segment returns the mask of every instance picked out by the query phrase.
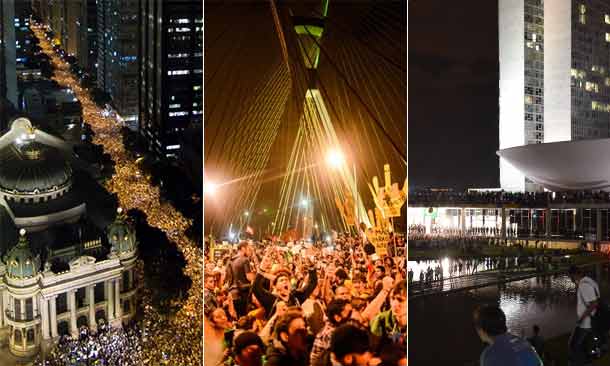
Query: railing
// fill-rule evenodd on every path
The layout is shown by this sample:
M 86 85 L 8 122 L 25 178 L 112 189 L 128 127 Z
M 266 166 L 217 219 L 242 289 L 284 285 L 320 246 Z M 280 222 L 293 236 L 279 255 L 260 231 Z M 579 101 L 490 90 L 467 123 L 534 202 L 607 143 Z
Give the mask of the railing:
M 5 317 L 14 322 L 27 322 L 32 321 L 38 318 L 40 314 L 39 313 L 38 311 L 32 311 L 32 312 L 28 314 L 28 312 L 24 313 L 24 314 L 20 312 L 16 314 L 13 310 L 6 309 L 5 312 Z

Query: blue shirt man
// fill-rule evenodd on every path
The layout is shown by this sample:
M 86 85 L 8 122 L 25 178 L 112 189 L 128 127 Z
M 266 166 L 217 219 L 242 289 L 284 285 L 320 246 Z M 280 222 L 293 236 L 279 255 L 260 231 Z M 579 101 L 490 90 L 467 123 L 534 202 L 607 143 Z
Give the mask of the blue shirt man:
M 505 313 L 496 305 L 478 307 L 474 313 L 475 328 L 481 340 L 489 345 L 482 353 L 480 357 L 480 366 L 543 366 L 542 361 L 530 343 L 507 332 Z
M 532 346 L 526 341 L 509 333 L 505 333 L 495 337 L 493 343 L 488 346 L 482 353 L 480 357 L 480 365 L 483 366 L 537 366 L 542 365 L 542 362 Z

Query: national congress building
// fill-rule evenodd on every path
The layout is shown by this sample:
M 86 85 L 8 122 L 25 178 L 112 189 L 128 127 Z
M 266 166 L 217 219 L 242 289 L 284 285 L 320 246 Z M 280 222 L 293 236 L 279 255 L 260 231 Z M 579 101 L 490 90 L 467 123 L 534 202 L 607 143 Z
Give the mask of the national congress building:
M 566 144 L 554 145 L 550 143 L 578 140 L 607 139 L 610 134 L 610 0 L 499 0 L 500 112 L 499 118 L 500 164 L 500 182 L 503 189 L 510 191 L 531 191 L 543 188 L 554 189 L 607 189 L 610 185 L 610 175 L 600 172 L 604 166 L 594 162 L 603 157 L 592 155 L 598 144 L 580 144 L 570 148 Z M 567 148 L 578 155 L 569 154 L 574 158 L 559 165 L 550 160 L 561 160 L 556 153 Z M 596 165 L 587 176 L 579 176 L 575 170 L 581 164 Z M 541 144 L 546 146 L 516 148 L 527 144 Z M 602 142 L 609 147 L 604 150 L 610 149 L 610 140 Z M 581 161 L 576 165 L 570 165 L 571 160 Z M 547 171 L 539 171 L 543 166 Z

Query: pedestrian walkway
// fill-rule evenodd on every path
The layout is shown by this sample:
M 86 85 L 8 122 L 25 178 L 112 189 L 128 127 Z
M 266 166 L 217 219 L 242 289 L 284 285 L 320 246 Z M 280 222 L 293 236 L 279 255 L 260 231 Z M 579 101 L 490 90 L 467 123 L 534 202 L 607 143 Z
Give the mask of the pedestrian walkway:
M 422 285 L 418 282 L 410 283 L 409 290 L 411 299 L 423 296 L 447 293 L 466 290 L 509 282 L 534 277 L 541 273 L 532 268 L 527 268 L 516 271 L 506 271 L 492 270 L 473 274 L 433 281 L 426 285 Z

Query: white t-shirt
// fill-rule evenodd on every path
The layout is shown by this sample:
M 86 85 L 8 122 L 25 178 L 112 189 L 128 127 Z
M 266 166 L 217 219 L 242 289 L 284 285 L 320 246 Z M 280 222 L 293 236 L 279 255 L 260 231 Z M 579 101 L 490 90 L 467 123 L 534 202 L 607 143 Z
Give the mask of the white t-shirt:
M 598 299 L 599 288 L 596 282 L 590 278 L 585 276 L 580 281 L 578 285 L 577 292 L 577 310 L 578 320 L 584 314 L 589 304 L 594 301 Z M 591 317 L 587 316 L 580 324 L 580 328 L 591 329 Z M 596 314 L 594 310 L 591 314 L 592 315 Z

